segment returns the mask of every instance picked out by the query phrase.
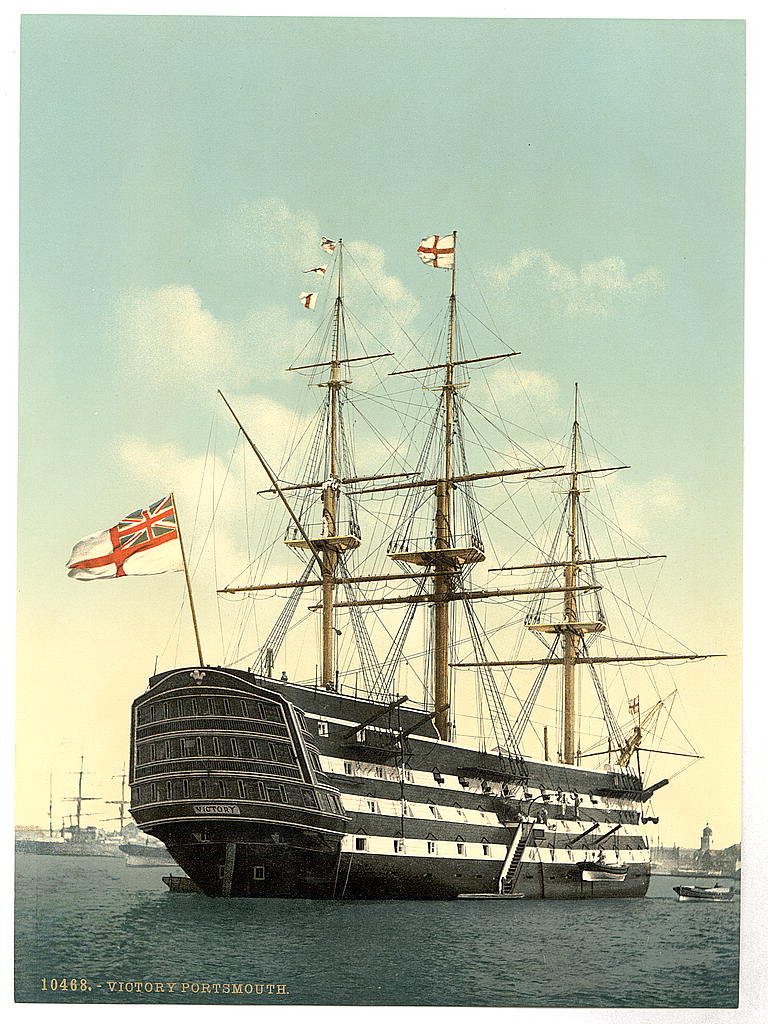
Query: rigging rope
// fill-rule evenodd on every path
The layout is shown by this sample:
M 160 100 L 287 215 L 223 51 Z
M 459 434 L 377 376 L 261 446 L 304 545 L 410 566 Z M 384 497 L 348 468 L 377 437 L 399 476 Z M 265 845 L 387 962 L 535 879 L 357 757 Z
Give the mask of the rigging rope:
M 512 775 L 527 780 L 527 770 L 505 706 L 490 667 L 481 666 L 479 673 L 500 760 L 509 770 Z M 487 661 L 480 624 L 471 601 L 465 601 L 464 606 L 466 618 L 471 634 L 475 652 L 479 661 Z
M 303 591 L 303 587 L 295 587 L 260 650 L 257 658 L 250 671 L 258 675 L 265 675 L 268 667 L 268 653 L 271 652 L 271 659 L 273 663 L 276 656 L 282 645 Z M 308 560 L 299 582 L 306 582 L 312 573 L 314 564 L 311 560 Z

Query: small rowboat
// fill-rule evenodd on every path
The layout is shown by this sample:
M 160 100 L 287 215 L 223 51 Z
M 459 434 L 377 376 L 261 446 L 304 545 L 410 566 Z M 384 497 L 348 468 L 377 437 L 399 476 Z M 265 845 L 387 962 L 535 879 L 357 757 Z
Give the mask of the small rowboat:
M 627 871 L 626 865 L 618 863 L 609 864 L 604 861 L 597 861 L 586 860 L 577 865 L 581 870 L 582 880 L 591 882 L 610 881 L 624 881 Z
M 678 895 L 678 901 L 692 901 L 696 900 L 702 901 L 730 902 L 734 899 L 735 891 L 733 887 L 728 888 L 720 886 L 708 887 L 690 886 L 680 885 L 672 888 Z

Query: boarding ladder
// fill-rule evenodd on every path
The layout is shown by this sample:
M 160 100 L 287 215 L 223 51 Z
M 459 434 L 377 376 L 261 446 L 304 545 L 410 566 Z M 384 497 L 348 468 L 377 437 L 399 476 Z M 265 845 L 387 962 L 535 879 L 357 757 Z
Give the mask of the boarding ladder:
M 499 879 L 499 886 L 498 890 L 500 894 L 509 894 L 513 892 L 519 876 L 523 855 L 533 828 L 533 822 L 522 822 L 518 827 L 508 849 Z

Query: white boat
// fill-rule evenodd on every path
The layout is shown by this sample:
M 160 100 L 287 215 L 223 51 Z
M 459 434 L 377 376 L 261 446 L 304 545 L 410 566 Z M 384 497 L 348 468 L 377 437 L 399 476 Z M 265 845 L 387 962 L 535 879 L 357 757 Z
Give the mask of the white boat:
M 627 872 L 627 865 L 619 862 L 613 864 L 598 860 L 594 861 L 587 860 L 580 863 L 582 881 L 591 882 L 622 882 L 626 878 Z
M 717 885 L 710 887 L 688 886 L 681 885 L 673 887 L 673 891 L 678 893 L 678 902 L 693 901 L 729 902 L 734 899 L 735 891 L 733 887 L 725 887 Z

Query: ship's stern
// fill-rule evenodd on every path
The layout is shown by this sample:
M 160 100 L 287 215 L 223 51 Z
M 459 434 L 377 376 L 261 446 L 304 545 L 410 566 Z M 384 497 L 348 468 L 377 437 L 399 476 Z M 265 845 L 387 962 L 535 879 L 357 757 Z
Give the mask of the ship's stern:
M 173 670 L 151 678 L 148 690 L 133 702 L 131 733 L 131 813 L 140 829 L 162 841 L 173 858 L 203 892 L 212 896 L 333 898 L 338 881 L 341 840 L 348 826 L 338 790 L 327 781 L 301 711 L 264 681 L 234 669 L 204 667 Z

